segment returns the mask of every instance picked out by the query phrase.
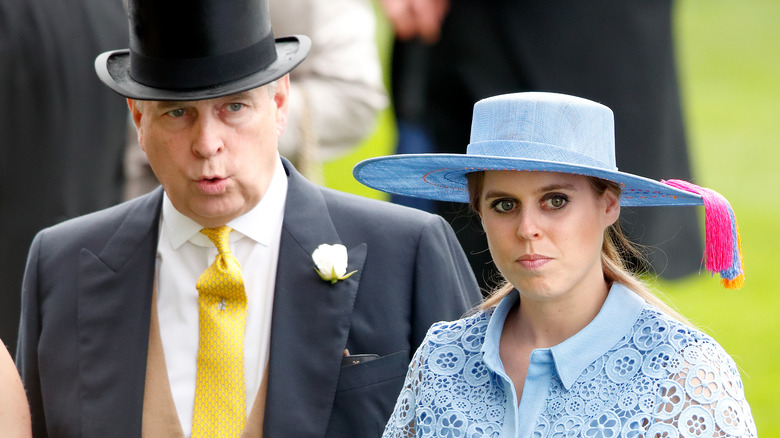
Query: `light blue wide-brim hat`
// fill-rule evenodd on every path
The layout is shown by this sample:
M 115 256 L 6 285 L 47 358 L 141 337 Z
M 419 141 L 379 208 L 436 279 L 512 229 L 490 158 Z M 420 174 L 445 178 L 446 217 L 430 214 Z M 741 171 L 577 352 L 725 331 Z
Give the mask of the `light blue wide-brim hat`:
M 614 119 L 612 111 L 606 106 L 586 99 L 562 94 L 538 92 L 526 92 L 495 96 L 477 102 L 474 107 L 471 135 L 466 154 L 409 154 L 378 157 L 365 160 L 356 165 L 353 172 L 355 179 L 372 188 L 390 193 L 443 201 L 469 202 L 466 174 L 479 171 L 502 170 L 558 172 L 596 177 L 618 183 L 622 189 L 621 206 L 702 205 L 702 199 L 699 195 L 678 189 L 654 180 L 619 171 L 615 159 Z
M 384 192 L 437 200 L 468 203 L 467 174 L 481 171 L 533 171 L 566 173 L 600 178 L 618 183 L 622 190 L 620 204 L 624 206 L 672 206 L 705 205 L 705 268 L 712 272 L 719 272 L 726 288 L 740 288 L 744 282 L 739 232 L 733 210 L 726 199 L 713 190 L 678 180 L 658 181 L 619 171 L 615 162 L 614 115 L 608 107 L 582 98 L 561 94 L 538 92 L 527 92 L 496 96 L 476 102 L 474 109 L 470 141 L 465 154 L 409 154 L 371 158 L 358 163 L 353 170 L 354 177 L 365 185 Z

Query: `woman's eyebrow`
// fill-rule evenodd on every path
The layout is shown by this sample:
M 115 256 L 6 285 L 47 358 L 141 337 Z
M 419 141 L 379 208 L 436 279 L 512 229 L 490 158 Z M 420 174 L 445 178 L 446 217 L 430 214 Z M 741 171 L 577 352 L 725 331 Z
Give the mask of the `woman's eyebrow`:
M 570 183 L 553 183 L 542 187 L 536 190 L 536 193 L 541 193 L 559 190 L 565 190 L 576 191 L 577 189 L 575 185 Z
M 514 195 L 510 193 L 504 191 L 491 189 L 484 194 L 484 199 L 503 197 L 514 197 Z
M 560 190 L 576 191 L 577 189 L 574 184 L 566 183 L 553 183 L 548 185 L 541 187 L 534 191 L 535 194 L 539 194 L 553 191 Z M 495 189 L 491 189 L 484 194 L 485 199 L 491 198 L 504 197 L 515 197 L 516 195 L 512 193 L 502 190 Z

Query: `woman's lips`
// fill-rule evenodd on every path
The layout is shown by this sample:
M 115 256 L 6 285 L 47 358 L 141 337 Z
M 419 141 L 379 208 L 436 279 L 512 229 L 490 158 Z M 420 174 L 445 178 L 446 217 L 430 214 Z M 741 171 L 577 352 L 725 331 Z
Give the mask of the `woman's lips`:
M 533 254 L 531 255 L 524 255 L 517 259 L 517 262 L 522 266 L 527 269 L 532 270 L 538 269 L 542 267 L 552 260 L 552 258 L 545 256 Z
M 205 194 L 214 195 L 224 193 L 226 189 L 228 180 L 226 178 L 214 177 L 212 178 L 203 178 L 197 181 L 197 185 L 200 190 Z

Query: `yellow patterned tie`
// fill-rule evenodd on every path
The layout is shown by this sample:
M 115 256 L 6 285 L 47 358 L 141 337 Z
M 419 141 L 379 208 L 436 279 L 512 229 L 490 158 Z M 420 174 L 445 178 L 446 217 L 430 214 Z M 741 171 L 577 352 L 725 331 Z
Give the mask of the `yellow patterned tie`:
M 247 300 L 239 264 L 230 251 L 228 238 L 231 228 L 224 226 L 217 228 L 201 230 L 215 245 L 219 252 L 214 262 L 198 279 L 196 287 L 199 293 L 199 345 L 197 357 L 197 372 L 192 437 L 238 437 L 243 429 L 246 421 L 246 412 L 244 373 L 244 337 Z

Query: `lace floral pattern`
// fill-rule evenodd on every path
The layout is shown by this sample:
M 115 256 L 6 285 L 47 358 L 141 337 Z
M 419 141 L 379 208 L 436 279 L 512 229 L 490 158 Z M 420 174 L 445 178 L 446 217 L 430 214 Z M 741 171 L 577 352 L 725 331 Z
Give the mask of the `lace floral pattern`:
M 652 307 L 646 306 L 628 333 L 606 353 L 589 365 L 568 390 L 554 372 L 548 389 L 544 407 L 534 429 L 533 437 L 646 438 L 756 437 L 755 428 L 736 364 L 715 341 L 705 334 L 672 320 Z M 492 310 L 462 320 L 434 325 L 412 360 L 403 390 L 383 437 L 430 437 L 465 438 L 513 436 L 515 427 L 507 422 L 507 409 L 513 409 L 510 383 L 487 367 L 483 361 L 481 349 Z

